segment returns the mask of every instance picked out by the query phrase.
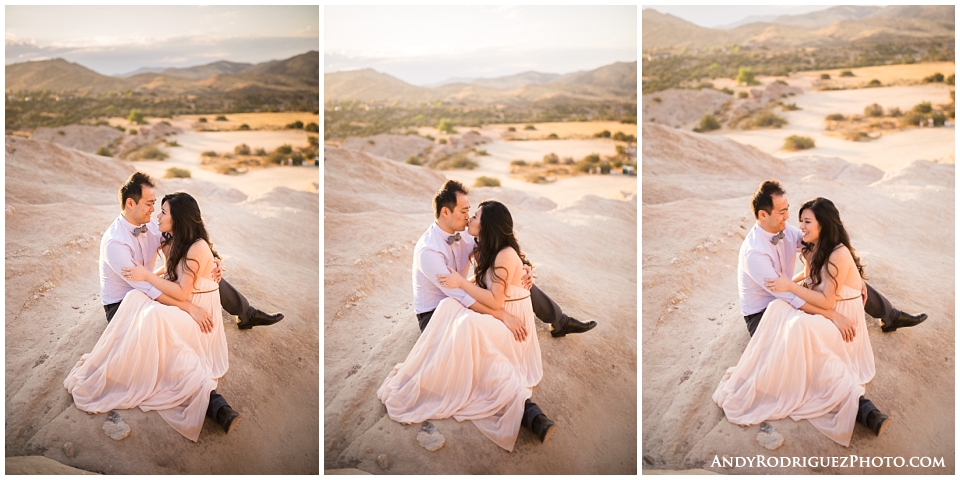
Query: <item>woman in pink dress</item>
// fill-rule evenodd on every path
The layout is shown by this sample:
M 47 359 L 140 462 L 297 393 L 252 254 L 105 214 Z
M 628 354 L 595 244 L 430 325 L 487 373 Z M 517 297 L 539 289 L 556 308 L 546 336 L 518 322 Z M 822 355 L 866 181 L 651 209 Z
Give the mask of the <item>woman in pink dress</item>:
M 544 442 L 553 432 L 556 426 L 545 415 L 527 412 L 525 421 L 525 404 L 544 374 L 529 292 L 521 286 L 524 264 L 529 265 L 520 249 L 514 233 L 512 217 L 506 207 L 498 201 L 481 202 L 468 224 L 468 232 L 478 240 L 472 257 L 475 264 L 475 281 L 464 279 L 467 270 L 438 276 L 439 281 L 449 288 L 462 288 L 477 301 L 495 310 L 502 308 L 522 321 L 528 335 L 514 334 L 499 319 L 469 310 L 452 298 L 442 300 L 407 358 L 393 369 L 377 392 L 391 419 L 406 424 L 453 417 L 458 421 L 472 420 L 482 433 L 504 449 L 512 452 L 522 421 Z
M 228 368 L 228 352 L 222 322 L 198 323 L 188 314 L 178 308 L 158 303 L 139 290 L 132 290 L 125 297 L 113 318 L 90 353 L 83 355 L 63 383 L 79 409 L 93 413 L 138 407 L 145 411 L 156 410 L 166 422 L 188 439 L 197 441 L 209 407 L 217 407 L 217 420 L 228 433 L 240 417 L 213 391 Z M 146 280 L 170 297 L 190 302 L 207 310 L 211 318 L 221 318 L 221 308 L 218 284 L 212 277 L 214 253 L 196 201 L 186 193 L 178 192 L 164 197 L 157 222 L 164 238 L 159 246 L 166 262 L 154 273 L 140 265 L 123 271 L 128 281 Z
M 856 422 L 860 421 L 879 436 L 889 424 L 889 419 L 863 397 L 865 386 L 875 375 L 875 363 L 866 326 L 861 293 L 863 269 L 833 203 L 822 197 L 804 203 L 800 210 L 800 226 L 804 246 L 801 253 L 805 271 L 793 278 L 767 279 L 766 287 L 773 292 L 789 291 L 817 307 L 834 310 L 856 322 L 854 336 L 844 334 L 829 320 L 822 316 L 803 313 L 782 300 L 774 300 L 766 310 L 755 333 L 736 366 L 727 370 L 712 398 L 723 409 L 730 423 L 749 425 L 789 417 L 796 421 L 806 419 L 831 440 L 848 447 Z

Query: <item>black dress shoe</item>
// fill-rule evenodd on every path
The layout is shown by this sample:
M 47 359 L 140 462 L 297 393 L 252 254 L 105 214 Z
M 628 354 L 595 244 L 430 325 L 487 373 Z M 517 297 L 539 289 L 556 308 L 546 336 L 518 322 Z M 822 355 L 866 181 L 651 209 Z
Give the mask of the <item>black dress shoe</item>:
M 547 418 L 544 414 L 539 414 L 533 420 L 531 426 L 533 433 L 537 435 L 541 442 L 543 443 L 550 438 L 556 429 L 555 423 Z
M 878 436 L 882 434 L 890 423 L 890 420 L 888 416 L 883 414 L 878 410 L 873 410 L 867 415 L 866 426 L 869 428 Z
M 225 405 L 218 410 L 216 414 L 216 422 L 224 429 L 225 433 L 229 434 L 232 428 L 236 426 L 241 418 L 239 413 L 233 410 L 229 405 Z
M 572 317 L 568 317 L 568 323 L 561 329 L 554 329 L 551 325 L 551 335 L 554 337 L 563 337 L 570 333 L 582 333 L 590 330 L 598 325 L 595 321 L 590 321 L 586 323 L 581 322 Z
M 911 327 L 920 324 L 928 318 L 927 314 L 923 313 L 918 315 L 912 315 L 902 312 L 901 311 L 897 317 L 891 325 L 882 325 L 880 329 L 884 332 L 891 332 L 895 331 L 899 328 Z
M 237 324 L 239 329 L 250 329 L 255 326 L 265 326 L 274 324 L 282 320 L 284 316 L 281 312 L 273 315 L 269 315 L 259 310 L 255 309 L 255 313 L 251 318 L 246 321 L 242 321 Z

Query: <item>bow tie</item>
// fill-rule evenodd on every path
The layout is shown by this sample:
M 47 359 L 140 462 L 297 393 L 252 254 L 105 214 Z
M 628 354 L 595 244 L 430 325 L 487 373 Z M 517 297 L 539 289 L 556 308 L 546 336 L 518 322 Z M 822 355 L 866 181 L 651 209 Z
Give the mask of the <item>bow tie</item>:
M 446 240 L 447 245 L 451 245 L 455 242 L 460 240 L 461 238 L 460 234 L 456 233 L 455 235 L 449 236 Z
M 772 237 L 770 241 L 773 245 L 777 245 L 779 241 L 783 239 L 784 237 L 784 231 L 782 231 Z
M 148 229 L 147 225 L 145 224 L 139 227 L 135 227 L 132 231 L 132 234 L 136 237 L 137 237 L 142 233 L 146 233 Z

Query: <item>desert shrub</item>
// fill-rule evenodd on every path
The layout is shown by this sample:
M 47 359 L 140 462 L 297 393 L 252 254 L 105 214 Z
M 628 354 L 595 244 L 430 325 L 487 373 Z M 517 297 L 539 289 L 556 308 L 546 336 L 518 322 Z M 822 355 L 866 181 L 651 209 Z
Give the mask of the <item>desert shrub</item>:
M 866 133 L 861 131 L 857 129 L 848 129 L 843 133 L 843 137 L 845 140 L 858 142 L 861 141 L 869 141 L 869 137 Z
M 711 88 L 711 90 L 714 86 L 712 83 L 708 82 L 701 82 L 695 87 L 698 91 L 699 90 L 706 88 Z
M 557 139 L 559 138 L 557 134 L 553 133 L 550 133 L 547 137 L 547 139 Z
M 950 76 L 946 77 L 945 82 L 948 85 L 954 85 L 955 83 L 955 74 L 951 74 Z
M 840 73 L 840 77 L 854 77 L 854 75 L 852 71 L 848 70 L 845 70 Z
M 148 123 L 144 119 L 144 115 L 142 111 L 138 109 L 132 109 L 128 117 L 128 121 L 133 124 L 142 125 Z
M 488 156 L 490 155 L 485 149 L 481 149 L 479 150 L 475 150 L 476 155 L 481 156 Z
M 449 119 L 441 119 L 439 123 L 437 128 L 439 133 L 446 133 L 451 134 L 456 132 L 453 127 L 453 122 Z
M 923 81 L 927 83 L 939 82 L 943 82 L 944 80 L 944 76 L 943 74 L 939 72 L 924 78 Z
M 845 118 L 842 114 L 838 113 L 827 115 L 826 120 L 839 121 L 841 121 L 845 119 Z
M 165 120 L 161 121 L 160 120 L 159 124 L 169 126 L 171 126 L 171 124 Z M 169 117 L 169 115 L 166 116 Z
M 267 153 L 264 148 L 260 147 L 258 147 L 254 152 L 253 154 L 257 156 L 265 156 L 268 154 Z
M 220 164 L 215 167 L 215 171 L 220 174 L 229 175 L 236 175 L 240 173 L 233 167 L 227 164 Z
M 275 150 L 275 151 L 271 152 L 267 155 L 266 159 L 268 163 L 278 165 L 282 163 L 287 157 L 287 155 Z
M 228 120 L 225 116 L 221 115 L 218 115 L 215 119 L 215 121 L 228 121 Z
M 465 153 L 460 152 L 439 162 L 434 167 L 441 170 L 460 169 L 464 169 L 471 170 L 479 166 L 477 162 L 467 157 Z
M 788 122 L 785 119 L 774 114 L 768 111 L 762 111 L 754 117 L 751 123 L 754 127 L 767 127 L 780 128 Z
M 595 139 L 596 138 L 610 138 L 611 136 L 611 132 L 607 130 L 602 131 L 594 134 Z
M 250 128 L 248 124 L 241 124 L 238 128 L 238 130 L 248 131 Z
M 879 117 L 883 116 L 883 108 L 879 104 L 876 103 L 866 106 L 864 110 L 864 115 L 868 117 Z
M 367 141 L 367 144 L 372 146 L 375 145 L 375 141 L 371 139 Z
M 758 85 L 761 83 L 755 80 L 756 73 L 750 68 L 741 67 L 738 71 L 738 76 L 737 74 L 736 80 L 738 84 L 751 85 Z
M 903 114 L 899 108 L 897 107 L 893 107 L 888 110 L 888 115 L 892 117 L 901 117 Z
M 526 125 L 524 128 L 524 130 L 535 130 L 537 129 L 533 126 L 535 125 Z
M 510 165 L 513 166 L 525 166 L 528 164 L 523 160 L 518 160 L 520 159 L 511 161 Z
M 209 121 L 204 117 L 200 117 L 199 119 L 198 117 L 198 122 L 201 123 L 206 123 Z
M 100 146 L 96 152 L 96 155 L 111 157 L 112 157 L 112 152 L 105 146 Z
M 872 79 L 868 84 L 868 87 L 878 87 L 882 86 L 881 82 L 880 81 L 876 79 Z
M 237 145 L 234 149 L 234 153 L 237 155 L 250 155 L 251 151 L 250 147 L 248 145 L 244 144 L 239 144 L 241 145 Z
M 406 161 L 407 164 L 419 166 L 422 165 L 422 162 L 418 157 L 414 156 L 410 156 Z
M 510 128 L 509 126 L 507 130 L 510 132 L 515 132 L 516 130 L 516 128 L 511 126 Z
M 501 186 L 500 180 L 496 178 L 484 176 L 480 176 L 475 180 L 474 187 L 497 187 Z
M 524 180 L 528 182 L 537 184 L 544 183 L 548 182 L 546 178 L 536 173 L 531 173 L 524 176 Z
M 295 166 L 302 166 L 304 161 L 304 157 L 302 153 L 298 152 L 294 152 L 291 157 L 292 163 Z
M 446 144 L 448 143 L 446 138 L 440 138 L 438 142 L 440 144 Z
M 58 135 L 63 136 L 65 135 L 65 132 L 62 130 L 58 130 Z
M 282 144 L 282 145 L 276 148 L 274 151 L 284 155 L 288 155 L 292 154 L 293 151 L 291 145 L 287 144 Z
M 738 98 L 744 99 L 748 98 L 749 94 L 745 91 L 741 91 L 737 93 Z
M 559 164 L 560 160 L 559 156 L 554 153 L 549 153 L 543 157 L 543 163 L 546 164 Z
M 780 79 L 778 79 L 773 82 L 781 85 L 788 86 L 788 83 Z
M 932 118 L 934 122 L 934 126 L 943 126 L 946 119 L 946 115 L 942 112 L 938 111 L 934 111 L 929 118 Z
M 117 126 L 113 128 L 115 128 L 119 130 L 121 132 L 126 133 L 126 128 L 122 126 Z
M 143 160 L 164 160 L 170 156 L 165 152 L 153 145 L 148 145 L 136 151 L 136 157 Z
M 435 137 L 434 137 L 430 135 L 424 135 L 424 138 L 428 139 L 432 141 L 435 141 Z
M 312 147 L 318 148 L 319 146 L 319 141 L 318 136 L 308 136 L 308 145 Z
M 793 151 L 814 148 L 815 144 L 814 140 L 809 137 L 798 136 L 796 135 L 791 135 L 785 139 L 783 150 Z
M 136 129 L 129 129 L 127 133 L 128 133 L 131 135 L 136 135 L 140 132 Z
M 175 140 L 170 141 L 164 140 L 164 142 L 167 146 L 172 147 L 178 147 L 181 145 Z
M 576 163 L 573 157 L 564 157 L 563 162 L 563 164 L 568 165 L 573 165 Z
M 215 151 L 209 150 L 201 153 L 201 156 L 210 157 L 216 157 L 217 155 L 217 153 Z
M 930 113 L 932 110 L 932 106 L 930 102 L 922 102 L 914 106 L 912 110 L 919 113 Z
M 172 167 L 167 169 L 165 173 L 164 178 L 191 178 L 191 173 L 189 170 L 176 167 Z
M 827 80 L 831 79 L 831 76 L 829 74 L 825 73 L 824 73 L 820 75 L 820 79 L 823 80 Z
M 614 134 L 612 138 L 617 141 L 630 142 L 635 142 L 636 138 L 632 135 L 628 135 L 618 131 Z
M 922 113 L 912 110 L 905 113 L 900 119 L 901 124 L 904 126 L 917 126 L 921 121 L 925 121 L 926 117 Z
M 651 99 L 656 103 L 661 103 L 662 101 L 661 97 L 655 96 Z
M 319 126 L 318 124 L 314 122 L 310 122 L 304 126 L 304 130 L 308 132 L 313 132 L 318 133 L 319 131 Z
M 729 95 L 733 95 L 734 93 L 734 91 L 733 90 L 726 87 L 720 90 L 720 91 Z
M 721 126 L 717 119 L 713 115 L 707 114 L 701 118 L 699 130 L 697 131 L 703 132 L 715 130 L 721 128 Z
M 302 121 L 298 120 L 286 125 L 285 128 L 290 129 L 301 129 L 305 126 L 304 125 Z
M 788 111 L 793 111 L 800 110 L 800 107 L 797 106 L 796 103 L 792 103 L 788 104 L 783 104 L 782 106 L 783 110 Z

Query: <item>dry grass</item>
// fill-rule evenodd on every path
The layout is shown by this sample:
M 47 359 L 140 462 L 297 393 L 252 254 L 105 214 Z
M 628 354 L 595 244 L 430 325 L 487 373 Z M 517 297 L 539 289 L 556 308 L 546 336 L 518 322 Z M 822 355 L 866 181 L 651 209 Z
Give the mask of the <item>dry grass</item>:
M 305 125 L 312 122 L 319 125 L 319 116 L 310 112 L 277 112 L 273 113 L 248 113 L 222 114 L 228 121 L 214 121 L 221 114 L 192 115 L 177 116 L 176 119 L 188 121 L 195 124 L 201 116 L 206 118 L 208 122 L 199 125 L 208 129 L 220 128 L 218 130 L 237 130 L 243 124 L 248 125 L 251 130 L 282 130 L 287 125 L 299 120 Z
M 625 124 L 613 121 L 598 121 L 596 122 L 560 122 L 538 123 L 532 124 L 537 130 L 524 130 L 526 123 L 512 124 L 502 124 L 486 125 L 485 129 L 495 129 L 501 132 L 504 138 L 512 140 L 546 140 L 551 133 L 557 135 L 557 139 L 587 139 L 594 138 L 594 134 L 606 130 L 612 133 L 619 131 L 627 135 L 637 136 L 637 126 L 633 124 Z M 514 127 L 516 131 L 512 132 L 507 131 L 509 127 Z
M 799 77 L 808 77 L 814 80 L 813 84 L 833 88 L 843 87 L 847 89 L 854 88 L 861 88 L 874 79 L 879 80 L 883 86 L 898 85 L 910 85 L 923 83 L 924 78 L 937 73 L 941 73 L 946 77 L 955 73 L 955 65 L 951 62 L 935 62 L 904 65 L 891 65 L 855 68 L 847 68 L 800 72 L 793 75 Z M 841 77 L 840 73 L 845 70 L 849 70 L 855 75 L 852 77 Z M 825 73 L 830 75 L 830 80 L 820 80 L 820 75 Z

